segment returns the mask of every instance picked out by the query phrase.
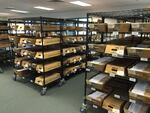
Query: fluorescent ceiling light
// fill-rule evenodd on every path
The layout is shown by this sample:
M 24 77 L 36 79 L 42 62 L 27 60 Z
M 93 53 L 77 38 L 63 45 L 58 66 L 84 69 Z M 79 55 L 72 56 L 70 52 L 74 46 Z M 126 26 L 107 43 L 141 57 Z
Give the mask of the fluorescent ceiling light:
M 8 13 L 1 13 L 0 11 L 0 15 L 5 16 L 11 15 Z
M 70 2 L 70 3 L 81 6 L 86 7 L 86 6 L 90 6 L 92 5 L 81 1 L 74 1 Z
M 41 6 L 37 6 L 33 8 L 45 10 L 51 11 L 49 10 L 55 10 L 52 8 L 45 7 Z
M 30 13 L 28 11 L 16 10 L 10 10 L 13 12 L 24 13 Z

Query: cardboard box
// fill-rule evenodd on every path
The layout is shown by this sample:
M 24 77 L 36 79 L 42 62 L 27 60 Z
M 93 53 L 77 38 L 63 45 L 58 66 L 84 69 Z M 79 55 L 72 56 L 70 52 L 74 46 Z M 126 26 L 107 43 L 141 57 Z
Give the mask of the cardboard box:
M 109 45 L 106 45 L 105 53 L 108 54 L 112 54 L 110 55 L 117 57 L 126 55 L 125 54 L 125 52 L 126 46 L 120 45 L 112 45 L 114 44 L 111 45 L 107 44 Z
M 32 65 L 32 60 L 28 59 L 27 60 L 23 60 L 21 65 L 22 65 L 23 68 L 30 68 Z
M 44 52 L 44 56 L 42 52 L 36 52 L 34 59 L 44 59 L 42 58 L 46 59 L 51 58 L 58 56 L 60 56 L 61 53 L 60 50 L 56 50 L 52 51 L 48 51 Z
M 95 50 L 97 52 L 104 53 L 105 51 L 106 45 L 104 44 L 89 44 L 89 48 L 92 50 Z
M 14 51 L 16 56 L 19 55 L 17 56 L 21 56 L 21 52 L 22 48 L 14 48 L 13 51 Z
M 65 69 L 64 72 L 64 76 L 69 76 L 69 75 L 77 72 L 80 67 L 78 66 L 73 66 L 75 67 L 70 67 Z
M 103 102 L 103 106 L 101 107 L 113 113 L 123 113 L 123 108 L 125 101 L 124 101 L 120 99 L 114 98 L 113 96 L 108 96 Z
M 46 85 L 55 81 L 61 78 L 60 74 L 58 73 L 53 73 L 55 74 L 46 75 L 45 78 L 45 85 Z M 44 86 L 44 76 L 40 76 L 35 78 L 35 83 L 41 86 Z
M 91 41 L 94 42 L 100 42 L 101 40 L 101 35 L 97 34 L 98 35 L 92 35 L 91 37 Z
M 146 62 L 141 62 L 137 63 L 137 64 L 130 68 L 128 68 L 128 76 L 135 78 L 145 79 L 146 80 L 150 80 L 150 64 Z
M 93 103 L 93 104 L 98 106 L 101 107 L 104 99 L 106 98 L 108 94 L 98 91 L 97 91 L 93 93 L 88 95 L 86 98 L 87 100 Z
M 132 32 L 141 32 L 142 31 L 141 28 L 142 27 L 140 23 L 133 23 L 131 24 Z
M 115 28 L 115 24 L 108 24 L 108 32 L 113 32 Z
M 129 90 L 129 95 L 131 100 L 142 101 L 142 102 L 150 104 L 150 92 L 149 88 L 150 90 L 150 85 L 149 81 L 138 81 L 135 85 L 134 87 Z
M 74 37 L 66 36 L 68 37 L 64 37 L 64 42 L 68 43 L 72 43 L 81 42 L 85 41 L 86 37 L 82 36 L 78 36 Z
M 20 70 L 15 70 L 14 73 L 17 77 L 26 77 L 31 76 L 32 73 L 27 69 L 18 69 Z
M 4 41 L 2 42 L 1 40 L 0 44 L 0 48 L 4 48 L 11 47 L 11 43 L 8 41 Z
M 37 64 L 36 67 L 36 71 L 39 73 L 43 72 L 47 72 L 58 68 L 61 66 L 61 62 L 53 62 L 49 63 L 45 63 L 43 67 L 43 64 Z
M 86 50 L 86 46 L 85 45 L 81 45 L 83 46 L 76 47 L 76 51 L 81 51 L 82 52 Z
M 90 29 L 93 30 L 100 32 L 107 32 L 107 24 L 105 23 L 101 23 L 97 24 L 94 24 L 94 28 Z
M 60 30 L 60 26 L 56 25 L 42 25 L 42 30 L 40 25 L 32 25 L 31 28 L 32 30 L 39 31 L 53 31 Z
M 9 30 L 9 26 L 1 25 L 0 26 L 0 30 Z
M 127 52 L 129 56 L 134 56 L 144 58 L 150 58 L 150 45 L 145 45 L 141 46 L 143 45 L 139 45 L 136 47 L 127 47 Z
M 109 87 L 107 87 L 107 82 L 112 78 L 107 74 L 102 73 L 100 74 L 99 74 L 95 76 L 88 80 L 86 80 L 86 82 L 87 84 L 92 86 L 97 89 L 101 90 L 105 92 L 109 92 L 108 93 L 112 91 L 113 90 Z
M 140 32 L 143 33 L 141 32 L 148 33 L 150 32 L 150 23 L 132 23 L 132 31 L 136 32 Z
M 72 53 L 76 53 L 77 52 L 76 47 L 70 47 L 68 48 L 64 48 L 63 51 L 63 55 L 71 54 Z
M 150 23 L 142 23 L 142 28 L 141 26 L 142 32 L 149 33 L 150 31 Z
M 8 34 L 0 34 L 0 38 L 1 40 L 5 39 L 9 39 L 8 36 Z
M 60 38 L 53 38 L 49 37 L 51 38 L 44 38 L 43 41 L 43 46 L 54 45 L 55 44 L 59 44 L 60 42 Z M 42 46 L 42 39 L 36 39 L 35 44 L 35 45 L 40 46 Z
M 133 103 L 127 102 L 124 107 L 124 113 L 149 113 L 149 109 L 150 111 L 149 106 L 149 105 L 142 103 L 136 102 L 138 103 Z
M 119 31 L 117 32 L 124 33 L 132 31 L 131 30 L 131 24 L 125 23 L 117 23 L 119 24 L 115 24 L 114 32 L 115 31 Z
M 22 62 L 22 61 L 28 59 L 25 57 L 18 57 L 17 59 L 16 57 L 14 62 L 16 66 L 21 66 Z
M 72 57 L 66 59 L 63 63 L 64 64 L 76 63 L 81 61 L 86 58 L 84 57 L 86 56 L 78 56 L 80 55 Z
M 114 58 L 110 57 L 103 57 L 92 61 L 88 61 L 88 66 L 93 68 L 99 71 L 103 72 L 105 70 L 106 64 L 114 60 Z
M 135 61 L 127 59 L 116 59 L 110 63 L 107 64 L 105 69 L 105 73 L 109 73 L 111 77 L 112 76 L 116 76 L 114 75 L 123 76 L 127 76 L 127 68 L 135 63 Z

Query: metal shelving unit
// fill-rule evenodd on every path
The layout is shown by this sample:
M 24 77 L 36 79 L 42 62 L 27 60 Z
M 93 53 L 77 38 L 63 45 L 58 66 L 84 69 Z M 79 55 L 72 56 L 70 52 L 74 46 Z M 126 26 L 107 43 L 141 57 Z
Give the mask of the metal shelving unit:
M 64 77 L 67 78 L 70 76 L 72 76 L 82 72 L 84 72 L 85 66 L 84 67 L 85 59 L 85 55 L 84 55 L 86 51 L 85 45 L 86 39 L 85 31 L 86 29 L 85 24 L 86 26 L 86 22 L 84 22 L 74 19 L 64 19 L 64 24 L 63 41 L 63 59 L 64 63 L 62 69 L 63 67 L 64 73 Z
M 139 22 L 150 22 L 150 9 L 137 9 L 133 10 L 118 11 L 108 12 L 102 12 L 88 13 L 87 16 L 87 36 L 86 46 L 87 50 L 86 59 L 86 65 L 84 93 L 84 101 L 80 110 L 80 112 L 84 113 L 86 112 L 92 108 L 101 109 L 105 112 L 119 113 L 120 112 L 127 111 L 127 105 L 129 108 L 129 105 L 133 104 L 133 106 L 139 105 L 142 106 L 149 106 L 147 101 L 139 101 L 140 98 L 130 98 L 135 94 L 131 95 L 132 86 L 133 87 L 137 86 L 136 85 L 141 79 L 140 77 L 132 76 L 128 76 L 128 72 L 127 75 L 122 77 L 110 72 L 110 73 L 106 71 L 108 64 L 113 64 L 114 59 L 121 60 L 123 65 L 123 60 L 127 59 L 131 59 L 133 61 L 140 61 L 149 63 L 149 59 L 147 58 L 143 58 L 140 56 L 132 56 L 129 54 L 127 54 L 126 46 L 124 50 L 125 51 L 124 55 L 120 56 L 115 54 L 105 53 L 107 48 L 103 46 L 105 45 L 105 46 L 113 44 L 120 46 L 121 41 L 125 41 L 126 40 L 125 35 L 129 35 L 131 36 L 131 40 L 127 40 L 132 44 L 134 43 L 136 44 L 131 46 L 132 47 L 136 47 L 134 46 L 140 43 L 136 43 L 134 42 L 138 41 L 135 36 L 138 34 L 138 38 L 141 42 L 147 39 L 146 43 L 147 42 L 148 42 L 150 36 L 150 32 L 132 31 L 131 27 L 130 25 L 129 31 L 127 32 L 122 32 L 115 30 L 111 32 L 108 30 L 108 26 L 107 25 L 106 29 L 101 29 L 95 30 L 92 28 L 96 27 L 90 24 L 99 25 L 101 25 L 100 24 L 104 26 L 106 19 L 112 19 L 116 21 L 117 22 L 113 24 L 124 23 L 130 23 L 128 24 Z M 115 103 L 114 105 L 112 104 L 116 102 L 120 103 L 119 105 L 121 106 L 123 111 L 117 111 L 116 112 Z M 91 38 L 95 35 L 99 35 L 99 41 Z M 104 62 L 101 64 L 102 69 L 96 65 L 98 64 L 94 62 Z M 120 41 L 119 34 L 124 35 L 124 39 Z M 92 18 L 96 18 L 98 22 L 92 22 Z M 123 89 L 123 95 L 117 92 Z M 127 67 L 127 70 L 128 69 L 135 65 L 136 64 L 132 64 L 132 65 Z M 103 59 L 101 59 L 105 57 L 107 57 L 107 62 Z M 91 47 L 95 47 L 93 48 L 92 49 L 95 52 L 91 52 Z M 96 79 L 98 83 L 90 82 L 92 81 L 96 81 Z M 89 98 L 93 96 L 94 98 L 95 96 L 95 100 L 94 101 L 93 98 Z M 96 100 L 96 95 L 98 101 L 98 97 L 99 99 L 98 103 Z M 103 50 L 101 49 L 105 50 L 103 52 L 99 52 Z M 97 46 L 91 46 L 92 44 Z M 125 106 L 124 110 L 123 110 L 124 104 Z M 93 65 L 89 63 L 91 63 L 92 61 Z
M 9 28 L 8 23 L 8 21 L 2 21 L 1 19 L 0 24 L 0 61 L 3 63 L 0 65 L 11 63 L 12 57 L 11 43 L 10 43 L 8 35 Z M 2 68 L 4 67 L 1 67 L 0 70 L 1 73 L 5 72 L 4 71 Z
M 62 34 L 63 28 L 62 23 L 63 25 L 63 19 L 59 19 L 43 17 L 34 17 L 30 18 L 14 18 L 9 20 L 10 25 L 11 29 L 10 36 L 13 41 L 14 41 L 14 45 L 13 47 L 15 54 L 15 61 L 14 69 L 15 67 L 14 79 L 15 81 L 20 79 L 24 79 L 32 83 L 37 86 L 40 86 L 40 91 L 41 95 L 45 95 L 48 87 L 49 85 L 53 85 L 55 83 L 59 83 L 59 85 L 62 85 L 64 81 L 63 80 L 63 71 L 61 68 L 63 60 L 62 51 Z

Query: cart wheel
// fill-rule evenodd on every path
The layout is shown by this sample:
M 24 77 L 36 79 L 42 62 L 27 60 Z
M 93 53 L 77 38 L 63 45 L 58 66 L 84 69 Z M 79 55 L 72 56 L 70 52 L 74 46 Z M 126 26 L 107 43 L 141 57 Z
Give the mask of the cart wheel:
M 64 79 L 60 80 L 60 81 L 58 85 L 60 87 L 64 85 L 65 83 L 65 79 Z
M 87 108 L 86 104 L 83 103 L 81 108 L 80 109 L 80 113 L 86 113 L 87 109 Z
M 17 78 L 14 74 L 13 79 L 15 81 L 17 81 Z
M 1 67 L 0 69 L 0 73 L 3 73 L 4 71 Z
M 42 96 L 46 95 L 47 89 L 48 88 L 42 88 L 41 93 L 40 91 L 41 96 Z
M 81 107 L 80 109 L 80 113 L 86 113 L 86 109 Z

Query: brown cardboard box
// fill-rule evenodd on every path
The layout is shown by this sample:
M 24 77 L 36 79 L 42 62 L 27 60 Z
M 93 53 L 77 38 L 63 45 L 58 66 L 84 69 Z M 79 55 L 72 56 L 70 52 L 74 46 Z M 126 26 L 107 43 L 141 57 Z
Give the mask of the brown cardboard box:
M 132 77 L 137 78 L 148 80 L 150 80 L 150 64 L 146 62 L 140 62 L 138 63 L 132 67 L 130 68 L 128 68 L 128 76 Z
M 105 53 L 107 54 L 111 54 L 113 56 L 117 56 L 115 57 L 120 56 L 124 56 L 125 54 L 125 52 L 126 46 L 120 45 L 112 45 L 114 44 L 110 45 L 109 44 L 107 45 L 106 46 Z
M 105 23 L 98 23 L 100 24 L 95 24 L 93 30 L 100 32 L 107 32 L 107 24 Z
M 72 30 L 83 31 L 85 29 L 82 27 L 77 27 L 71 26 L 67 26 L 63 29 L 66 30 Z
M 113 32 L 115 27 L 115 24 L 108 24 L 108 32 Z
M 31 76 L 31 72 L 27 69 L 18 69 L 20 70 L 15 70 L 14 73 L 17 77 L 24 77 Z
M 45 85 L 46 85 L 55 81 L 61 78 L 61 77 L 59 73 L 53 73 L 55 74 L 47 75 L 45 77 Z M 41 86 L 44 86 L 44 76 L 40 76 L 35 78 L 35 83 Z
M 88 84 L 94 87 L 95 88 L 109 93 L 110 92 L 113 90 L 109 87 L 107 87 L 107 83 L 111 78 L 111 77 L 107 75 L 109 74 L 100 73 L 102 74 L 99 74 L 95 76 L 88 80 L 86 80 L 87 84 Z
M 131 24 L 132 32 L 141 32 L 141 27 L 142 27 L 140 23 L 133 23 Z
M 97 70 L 103 72 L 105 70 L 106 64 L 114 60 L 114 58 L 110 57 L 104 57 L 97 59 L 93 61 L 88 61 L 88 66 L 91 67 L 92 67 Z
M 150 23 L 142 23 L 142 29 L 141 27 L 142 31 L 142 32 L 149 33 L 150 31 Z
M 86 46 L 84 45 L 77 47 L 76 48 L 77 51 L 81 51 L 81 52 L 86 50 Z
M 59 44 L 60 42 L 60 38 L 44 38 L 43 41 L 43 46 L 54 45 L 55 44 Z M 40 46 L 42 46 L 42 39 L 36 39 L 35 45 Z
M 42 27 L 42 31 L 51 31 L 60 30 L 60 26 L 56 25 L 43 25 Z M 41 26 L 39 25 L 32 25 L 31 28 L 32 30 L 41 31 Z
M 76 53 L 77 52 L 76 47 L 71 47 L 69 48 L 64 48 L 63 51 L 63 55 L 69 54 L 72 53 Z
M 78 56 L 80 55 L 72 57 L 66 59 L 63 63 L 66 64 L 74 63 L 79 62 L 84 59 L 85 59 L 85 56 Z
M 101 53 L 105 52 L 106 45 L 104 44 L 89 44 L 89 48 L 92 50 L 96 50 L 94 51 L 99 52 Z
M 49 63 L 45 63 L 43 68 L 43 64 L 37 64 L 36 66 L 36 70 L 38 73 L 43 72 L 47 72 L 55 69 L 60 67 L 61 65 L 61 63 L 59 62 L 53 62 Z M 45 69 L 44 70 L 44 68 L 45 68 Z
M 125 23 L 117 23 L 119 24 L 115 24 L 114 32 L 115 31 L 117 31 L 123 33 L 130 32 L 131 30 L 131 24 Z
M 143 47 L 140 45 L 139 45 L 136 47 L 127 47 L 127 52 L 129 56 L 137 56 L 143 58 L 150 58 L 150 45 L 143 45 Z M 140 46 L 141 46 L 142 47 L 140 47 Z M 139 47 L 138 47 L 138 46 L 139 46 Z
M 135 63 L 135 61 L 127 59 L 116 59 L 110 63 L 107 64 L 105 69 L 105 73 L 108 73 L 112 76 L 118 75 L 121 76 L 126 76 L 127 74 L 127 68 Z
M 93 103 L 93 104 L 98 106 L 101 107 L 104 99 L 106 98 L 108 94 L 98 91 L 97 91 L 93 93 L 88 95 L 86 98 L 87 100 Z
M 46 59 L 58 56 L 60 56 L 61 53 L 60 50 L 56 50 L 52 51 L 48 51 L 44 52 L 44 56 L 43 58 L 43 53 L 41 52 L 36 52 L 35 57 L 33 58 L 38 59 L 44 59 L 42 58 Z
M 22 44 L 28 44 L 26 43 L 34 44 L 36 39 L 30 38 L 20 38 L 20 39 L 19 43 Z
M 2 41 L 4 42 L 0 42 L 0 48 L 4 48 L 11 47 L 11 43 L 8 41 Z
M 9 27 L 7 26 L 1 25 L 0 28 L 0 30 L 9 30 Z
M 29 51 L 30 50 L 22 49 L 20 54 L 22 55 L 20 56 L 28 56 L 29 55 Z
M 28 59 L 29 60 L 23 60 L 21 65 L 22 65 L 23 68 L 30 68 L 32 65 L 32 60 Z
M 75 67 L 70 67 L 65 69 L 64 72 L 64 76 L 69 76 L 69 75 L 77 72 L 80 67 L 78 66 L 73 66 Z
M 103 102 L 103 106 L 101 107 L 107 110 L 112 112 L 113 113 L 123 113 L 123 108 L 125 101 L 124 101 L 120 99 L 114 98 L 113 96 L 108 96 Z
M 9 39 L 8 36 L 8 34 L 0 34 L 0 39 Z
M 21 66 L 22 62 L 22 61 L 28 59 L 25 57 L 18 57 L 20 58 L 15 58 L 15 61 L 14 62 L 16 66 Z
M 140 102 L 136 103 L 133 103 L 127 102 L 124 107 L 124 113 L 149 113 L 149 105 L 142 103 L 138 103 Z
M 147 81 L 138 81 L 133 88 L 132 87 L 129 91 L 130 100 L 142 101 L 142 102 L 150 104 L 150 89 L 149 91 L 150 87 L 150 83 Z

